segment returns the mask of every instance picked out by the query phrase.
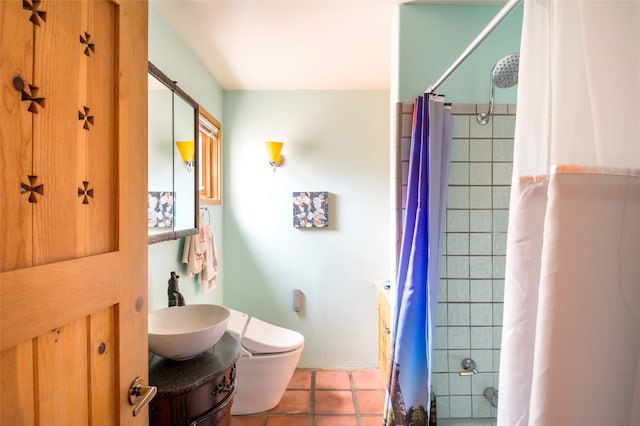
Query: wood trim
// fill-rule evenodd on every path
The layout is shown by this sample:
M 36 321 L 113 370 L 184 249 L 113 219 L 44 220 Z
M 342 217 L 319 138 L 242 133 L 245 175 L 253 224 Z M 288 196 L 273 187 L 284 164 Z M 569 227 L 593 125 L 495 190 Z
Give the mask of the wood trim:
M 148 100 L 147 92 L 148 70 L 148 1 L 121 1 L 119 8 L 119 49 L 118 62 L 119 76 L 117 97 L 119 130 L 118 139 L 119 147 L 117 168 L 119 172 L 118 191 L 120 196 L 118 210 L 118 247 L 122 254 L 119 278 L 122 283 L 120 287 L 120 302 L 116 311 L 116 322 L 118 326 L 118 351 L 119 357 L 117 377 L 119 417 L 118 425 L 148 425 L 148 410 L 144 409 L 138 416 L 133 417 L 132 408 L 128 400 L 128 390 L 133 380 L 139 376 L 148 384 L 148 291 L 147 287 L 148 271 L 147 201 L 148 173 L 147 163 L 148 145 Z
M 0 351 L 13 347 L 19 343 L 43 334 L 52 329 L 51 324 L 63 325 L 117 302 L 118 295 L 108 283 L 118 276 L 119 253 L 114 252 L 106 254 L 6 272 L 0 275 Z M 32 316 L 32 306 L 37 306 L 39 314 Z M 62 305 L 66 309 L 58 309 Z
M 222 169 L 222 128 L 221 123 L 217 120 L 203 107 L 199 105 L 198 113 L 202 116 L 217 128 L 217 132 L 213 141 L 213 149 L 207 149 L 203 156 L 203 164 L 205 164 L 205 175 L 204 190 L 200 191 L 199 198 L 204 202 L 208 204 L 222 204 L 222 178 L 223 174 Z M 203 147 L 203 153 L 205 150 L 203 145 Z

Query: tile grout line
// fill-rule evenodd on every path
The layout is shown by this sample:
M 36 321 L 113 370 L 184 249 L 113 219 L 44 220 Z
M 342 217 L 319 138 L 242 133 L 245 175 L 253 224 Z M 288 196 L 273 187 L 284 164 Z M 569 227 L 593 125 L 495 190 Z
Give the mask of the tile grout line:
M 315 423 L 315 401 L 316 379 L 316 375 L 317 369 L 311 370 L 310 385 L 310 421 L 310 425 L 313 426 Z
M 353 413 L 336 413 L 330 412 L 318 414 L 316 405 L 317 401 L 318 383 L 317 372 L 324 369 L 309 369 L 309 387 L 299 386 L 292 388 L 287 387 L 288 390 L 304 391 L 308 389 L 309 395 L 309 409 L 307 413 L 300 413 L 294 414 L 265 412 L 260 415 L 260 420 L 259 425 L 264 426 L 272 425 L 273 421 L 276 421 L 275 417 L 308 417 L 308 426 L 316 426 L 316 421 L 322 421 L 333 416 L 342 418 L 356 420 L 352 424 L 359 426 L 363 426 L 369 421 L 371 417 L 379 417 L 371 413 L 363 413 L 358 400 L 358 390 L 373 391 L 379 390 L 377 386 L 367 382 L 361 383 L 362 388 L 358 388 L 356 381 L 358 376 L 354 375 L 354 370 L 346 370 L 348 381 L 348 388 L 334 384 L 329 384 L 329 388 L 321 390 L 340 392 L 350 391 L 353 408 Z
M 362 426 L 362 420 L 360 414 L 360 409 L 355 389 L 355 381 L 353 377 L 353 370 L 352 370 L 348 372 L 350 383 L 352 396 L 354 407 L 356 421 L 358 425 L 358 426 Z

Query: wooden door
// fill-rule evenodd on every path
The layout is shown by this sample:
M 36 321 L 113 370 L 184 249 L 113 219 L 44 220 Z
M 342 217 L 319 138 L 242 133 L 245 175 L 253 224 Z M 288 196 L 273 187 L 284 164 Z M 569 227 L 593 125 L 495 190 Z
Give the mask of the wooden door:
M 147 155 L 147 2 L 120 0 L 1 0 L 0 7 L 0 373 L 1 382 L 0 421 L 1 425 L 147 425 L 147 409 L 135 418 L 128 400 L 128 387 L 138 375 L 147 381 L 147 235 L 146 231 Z

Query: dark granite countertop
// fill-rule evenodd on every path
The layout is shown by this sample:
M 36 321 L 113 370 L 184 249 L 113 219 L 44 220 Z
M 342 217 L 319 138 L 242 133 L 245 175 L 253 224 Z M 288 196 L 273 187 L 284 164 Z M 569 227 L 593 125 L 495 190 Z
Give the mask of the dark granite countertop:
M 213 347 L 192 359 L 183 361 L 176 361 L 159 356 L 150 352 L 149 369 L 149 384 L 157 387 L 157 393 L 158 397 L 175 395 L 190 391 L 201 385 L 210 381 L 214 377 L 227 369 L 238 360 L 240 352 L 239 342 L 226 331 L 221 339 Z

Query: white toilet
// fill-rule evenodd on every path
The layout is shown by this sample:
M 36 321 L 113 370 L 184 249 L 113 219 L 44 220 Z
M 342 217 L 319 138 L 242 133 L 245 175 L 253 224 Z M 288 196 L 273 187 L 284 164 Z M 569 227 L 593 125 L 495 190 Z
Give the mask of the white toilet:
M 304 336 L 298 332 L 271 324 L 230 308 L 231 314 L 228 323 L 227 331 L 240 342 L 240 357 L 236 365 L 237 391 L 231 410 L 232 415 L 251 414 L 266 411 L 276 406 L 282 397 L 295 370 L 304 346 Z

